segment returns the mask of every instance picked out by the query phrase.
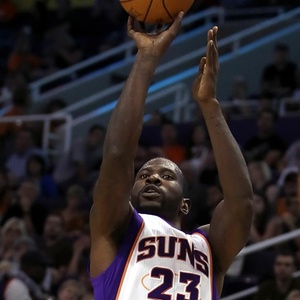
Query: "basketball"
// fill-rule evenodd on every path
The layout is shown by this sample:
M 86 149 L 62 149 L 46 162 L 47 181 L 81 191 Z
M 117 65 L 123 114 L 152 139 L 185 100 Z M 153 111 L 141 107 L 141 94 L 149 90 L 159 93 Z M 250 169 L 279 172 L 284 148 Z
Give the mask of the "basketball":
M 172 22 L 180 11 L 187 12 L 193 4 L 194 0 L 119 0 L 122 6 L 126 12 L 137 20 L 144 23 L 151 24 L 167 24 Z

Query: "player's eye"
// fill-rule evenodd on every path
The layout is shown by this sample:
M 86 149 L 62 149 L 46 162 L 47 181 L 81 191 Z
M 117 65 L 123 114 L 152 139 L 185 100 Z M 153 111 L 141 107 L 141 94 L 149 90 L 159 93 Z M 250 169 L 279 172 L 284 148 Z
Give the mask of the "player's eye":
M 140 177 L 141 179 L 145 179 L 149 177 L 149 175 L 147 174 L 141 174 Z
M 173 180 L 173 176 L 172 176 L 168 174 L 165 174 L 161 177 L 164 179 L 169 180 Z

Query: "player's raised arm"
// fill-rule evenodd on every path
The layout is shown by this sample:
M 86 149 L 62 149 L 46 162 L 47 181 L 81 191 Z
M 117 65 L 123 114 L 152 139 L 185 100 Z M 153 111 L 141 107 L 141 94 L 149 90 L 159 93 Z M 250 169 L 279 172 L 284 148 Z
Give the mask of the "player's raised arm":
M 223 277 L 236 255 L 244 246 L 248 238 L 252 217 L 252 190 L 247 167 L 238 144 L 232 135 L 222 113 L 220 105 L 216 97 L 216 86 L 219 68 L 217 44 L 217 32 L 218 28 L 216 27 L 208 31 L 207 52 L 205 57 L 201 59 L 199 70 L 199 74 L 194 83 L 193 88 L 193 94 L 196 101 L 201 109 L 208 129 L 215 157 L 219 175 L 220 182 L 223 190 L 224 200 L 218 205 L 213 214 L 208 233 L 214 258 L 214 264 L 217 277 L 217 282 L 219 293 L 221 289 Z
M 134 63 L 124 88 L 115 107 L 108 125 L 104 147 L 103 158 L 98 180 L 94 189 L 93 204 L 90 214 L 91 246 L 91 275 L 96 276 L 108 267 L 114 259 L 123 236 L 128 224 L 132 209 L 129 202 L 130 194 L 132 188 L 134 176 L 134 160 L 143 124 L 144 105 L 149 87 L 154 75 L 155 69 L 161 57 L 165 52 L 177 34 L 181 23 L 182 14 L 181 12 L 172 25 L 167 29 L 160 33 L 152 34 L 143 33 L 135 29 L 133 18 L 129 17 L 128 22 L 128 34 L 135 42 L 138 49 Z

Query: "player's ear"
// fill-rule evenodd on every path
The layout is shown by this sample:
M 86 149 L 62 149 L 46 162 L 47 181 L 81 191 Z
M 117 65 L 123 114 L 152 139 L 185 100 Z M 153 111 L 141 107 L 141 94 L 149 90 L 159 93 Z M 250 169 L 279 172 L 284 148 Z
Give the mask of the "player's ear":
M 191 200 L 188 198 L 183 198 L 182 202 L 181 209 L 180 209 L 183 214 L 186 215 L 187 215 L 190 210 L 191 206 Z

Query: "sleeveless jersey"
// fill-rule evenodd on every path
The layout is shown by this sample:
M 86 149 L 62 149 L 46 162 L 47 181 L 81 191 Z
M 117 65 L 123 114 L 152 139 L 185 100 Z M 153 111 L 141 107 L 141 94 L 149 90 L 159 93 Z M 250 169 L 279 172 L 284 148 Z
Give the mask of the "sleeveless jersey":
M 212 257 L 209 244 L 203 232 L 197 230 L 191 234 L 187 234 L 171 226 L 159 217 L 150 215 L 139 214 L 134 210 L 125 239 L 113 262 L 103 273 L 96 277 L 91 279 L 94 290 L 94 300 L 145 300 L 149 299 L 162 300 L 218 300 L 217 296 L 213 271 Z

